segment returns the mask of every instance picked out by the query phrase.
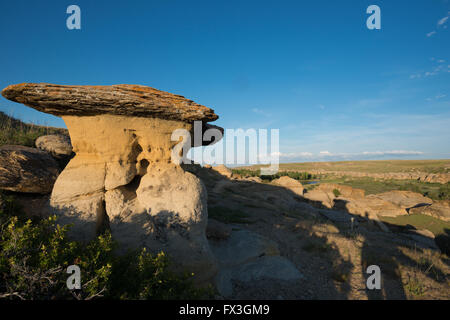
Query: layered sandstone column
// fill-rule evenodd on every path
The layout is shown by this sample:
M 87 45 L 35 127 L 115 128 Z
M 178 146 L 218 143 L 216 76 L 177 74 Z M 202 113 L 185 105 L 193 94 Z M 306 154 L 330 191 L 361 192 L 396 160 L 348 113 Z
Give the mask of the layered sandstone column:
M 201 121 L 203 127 L 218 118 L 213 110 L 180 96 L 143 86 L 131 85 L 96 86 L 67 86 L 47 84 L 20 84 L 9 86 L 2 91 L 3 96 L 41 111 L 62 117 L 68 127 L 75 155 L 58 178 L 52 192 L 50 206 L 59 217 L 60 224 L 73 224 L 71 236 L 79 240 L 88 241 L 105 228 L 110 228 L 113 236 L 120 244 L 122 250 L 147 247 L 154 252 L 164 251 L 175 260 L 175 266 L 195 273 L 199 282 L 211 279 L 216 271 L 216 264 L 205 236 L 207 217 L 206 190 L 201 181 L 171 160 L 172 149 L 180 141 L 172 141 L 171 136 L 175 129 L 183 129 L 192 132 L 194 121 Z

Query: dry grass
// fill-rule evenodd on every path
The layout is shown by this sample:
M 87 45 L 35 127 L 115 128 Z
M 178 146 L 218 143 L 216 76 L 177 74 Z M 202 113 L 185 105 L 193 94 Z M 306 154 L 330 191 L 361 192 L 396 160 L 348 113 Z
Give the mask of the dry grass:
M 39 136 L 51 134 L 68 134 L 67 130 L 62 128 L 58 128 L 25 123 L 19 120 L 0 112 L 0 145 L 21 145 L 33 147 L 35 141 Z

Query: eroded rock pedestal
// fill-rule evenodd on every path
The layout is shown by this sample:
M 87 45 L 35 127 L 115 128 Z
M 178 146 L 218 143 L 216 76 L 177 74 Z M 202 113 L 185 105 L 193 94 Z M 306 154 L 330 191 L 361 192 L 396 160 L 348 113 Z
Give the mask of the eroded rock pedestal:
M 62 224 L 73 224 L 70 235 L 77 240 L 87 241 L 106 228 L 110 228 L 114 239 L 118 241 L 123 252 L 129 249 L 147 247 L 153 252 L 163 251 L 173 258 L 175 270 L 193 272 L 198 283 L 210 280 L 216 274 L 217 266 L 206 239 L 205 232 L 207 221 L 207 196 L 205 187 L 199 179 L 172 161 L 172 149 L 180 141 L 171 141 L 172 133 L 178 129 L 193 130 L 193 121 L 202 121 L 203 125 L 218 118 L 212 110 L 181 97 L 146 87 L 125 85 L 108 87 L 60 86 L 41 84 L 23 84 L 8 87 L 1 93 L 11 100 L 21 102 L 42 111 L 62 116 L 69 130 L 75 156 L 59 176 L 52 191 L 50 205 Z M 78 104 L 84 100 L 89 107 Z

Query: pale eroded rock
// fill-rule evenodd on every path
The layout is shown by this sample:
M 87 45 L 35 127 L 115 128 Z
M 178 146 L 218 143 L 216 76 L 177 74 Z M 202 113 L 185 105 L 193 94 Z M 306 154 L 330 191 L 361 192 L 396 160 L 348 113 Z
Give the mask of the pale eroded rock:
M 41 150 L 45 151 L 49 153 L 56 158 L 64 158 L 69 157 L 72 153 L 72 148 L 70 140 L 68 136 L 60 134 L 56 134 L 52 135 L 47 135 L 38 137 L 35 142 L 36 147 Z
M 419 193 L 408 191 L 395 190 L 386 192 L 367 196 L 374 199 L 379 199 L 387 201 L 397 205 L 403 208 L 411 208 L 420 205 L 433 203 L 432 199 L 425 197 Z
M 68 128 L 75 156 L 68 164 L 55 183 L 50 200 L 51 211 L 57 214 L 62 224 L 73 224 L 70 235 L 76 239 L 87 241 L 106 228 L 110 228 L 114 239 L 119 242 L 121 252 L 145 246 L 155 253 L 162 250 L 174 260 L 173 270 L 194 272 L 198 284 L 211 280 L 218 269 L 205 235 L 207 220 L 206 189 L 200 180 L 179 165 L 182 148 L 186 151 L 195 143 L 186 139 L 185 133 L 192 133 L 199 120 L 199 128 L 214 129 L 221 133 L 223 129 L 205 123 L 218 118 L 214 111 L 182 97 L 148 87 L 128 85 L 104 86 L 64 86 L 45 84 L 21 84 L 8 87 L 1 92 L 6 98 L 23 103 L 38 110 L 62 116 Z M 172 142 L 173 134 L 180 129 L 183 136 L 176 135 Z
M 320 183 L 315 189 L 320 190 L 330 194 L 330 195 L 334 195 L 334 190 L 338 190 L 340 196 L 348 198 L 357 198 L 355 199 L 363 198 L 365 195 L 365 191 L 361 189 L 359 189 L 353 188 L 349 186 L 330 183 Z
M 233 174 L 231 170 L 224 165 L 218 165 L 213 167 L 212 168 L 212 169 L 224 176 L 228 178 L 231 178 Z
M 414 207 L 409 209 L 409 214 L 422 214 L 432 216 L 432 217 L 446 221 L 450 221 L 450 201 L 448 200 L 443 200 L 439 201 L 435 201 L 435 202 L 431 204 Z
M 37 149 L 23 146 L 9 145 L 0 146 L 0 189 L 17 192 L 46 194 L 51 192 L 54 183 L 60 172 L 57 162 L 47 153 Z
M 279 178 L 272 181 L 272 183 L 286 188 L 298 195 L 303 196 L 304 190 L 303 186 L 299 181 L 294 179 L 287 176 L 283 176 Z

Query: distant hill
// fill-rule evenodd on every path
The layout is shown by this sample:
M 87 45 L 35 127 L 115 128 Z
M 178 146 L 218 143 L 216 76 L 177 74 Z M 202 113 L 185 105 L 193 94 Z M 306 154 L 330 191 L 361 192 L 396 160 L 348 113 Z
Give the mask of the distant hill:
M 338 172 L 345 173 L 358 172 L 370 174 L 390 173 L 394 172 L 399 173 L 412 173 L 416 172 L 427 173 L 450 173 L 450 159 L 443 159 L 441 160 L 372 160 L 350 161 L 320 162 L 290 163 L 280 163 L 280 170 L 291 171 L 304 171 L 314 173 L 319 173 L 319 171 L 323 173 L 331 172 L 338 173 Z M 256 166 L 246 167 L 248 169 L 256 169 L 264 166 L 254 165 Z
M 68 130 L 63 128 L 58 128 L 25 123 L 20 120 L 11 117 L 0 111 L 0 146 L 9 144 L 16 145 L 21 145 L 33 147 L 35 141 L 39 136 L 51 134 L 61 134 L 68 135 Z

